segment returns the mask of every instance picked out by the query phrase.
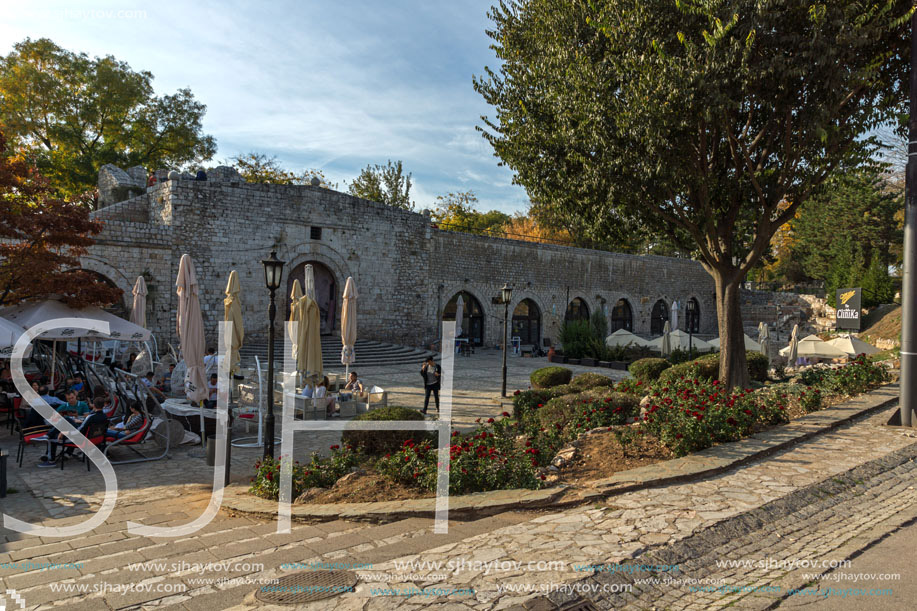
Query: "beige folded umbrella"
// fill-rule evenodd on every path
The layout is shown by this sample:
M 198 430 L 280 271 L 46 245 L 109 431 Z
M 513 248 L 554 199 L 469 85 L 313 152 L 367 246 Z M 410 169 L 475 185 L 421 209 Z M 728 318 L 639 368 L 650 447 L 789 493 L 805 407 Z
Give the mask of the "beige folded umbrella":
M 199 286 L 191 257 L 184 253 L 181 258 L 176 284 L 178 297 L 177 330 L 180 340 L 180 348 L 186 365 L 185 384 L 185 393 L 190 401 L 201 401 L 207 398 L 208 391 L 203 360 L 205 345 L 204 330 L 199 298 Z
M 345 365 L 345 377 L 349 372 L 349 366 L 355 362 L 355 353 L 354 348 L 357 335 L 357 300 L 358 294 L 352 277 L 348 277 L 346 281 L 343 296 L 341 323 L 341 334 L 342 344 L 341 363 Z
M 225 292 L 226 296 L 224 300 L 224 321 L 233 323 L 230 358 L 230 374 L 238 373 L 240 367 L 240 359 L 239 352 L 244 339 L 244 330 L 241 301 L 239 296 L 241 289 L 236 270 L 232 270 L 230 274 Z
M 785 348 L 780 350 L 779 354 L 787 357 L 788 364 L 790 367 L 794 367 L 799 356 L 798 348 L 799 343 L 798 336 L 798 324 L 795 324 L 792 331 L 789 345 Z
M 663 330 L 663 334 L 660 339 L 659 348 L 662 356 L 668 356 L 672 351 L 672 344 L 670 335 L 671 333 L 671 326 L 669 321 L 665 321 Z
M 297 319 L 300 324 L 298 329 L 296 362 L 297 370 L 303 373 L 308 378 L 314 381 L 319 380 L 323 374 L 321 342 L 321 326 L 320 313 L 317 303 L 307 296 L 303 296 L 299 301 L 297 307 Z
M 130 322 L 141 327 L 146 327 L 146 298 L 148 293 L 144 277 L 139 275 L 132 290 L 133 298 L 132 310 L 129 318 Z
M 297 305 L 299 301 L 303 296 L 303 292 L 300 283 L 298 279 L 294 279 L 290 297 L 291 301 L 290 312 L 290 317 L 289 321 L 293 323 Z
M 307 264 L 304 268 L 304 278 L 303 295 L 307 296 L 314 300 L 316 299 L 315 289 L 314 270 L 312 264 Z

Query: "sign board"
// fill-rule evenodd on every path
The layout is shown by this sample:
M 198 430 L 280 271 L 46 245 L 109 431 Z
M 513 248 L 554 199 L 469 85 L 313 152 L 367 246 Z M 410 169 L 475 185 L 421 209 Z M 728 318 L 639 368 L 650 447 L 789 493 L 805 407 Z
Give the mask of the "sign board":
M 837 290 L 836 297 L 836 329 L 854 330 L 859 331 L 861 324 L 861 288 L 844 288 Z

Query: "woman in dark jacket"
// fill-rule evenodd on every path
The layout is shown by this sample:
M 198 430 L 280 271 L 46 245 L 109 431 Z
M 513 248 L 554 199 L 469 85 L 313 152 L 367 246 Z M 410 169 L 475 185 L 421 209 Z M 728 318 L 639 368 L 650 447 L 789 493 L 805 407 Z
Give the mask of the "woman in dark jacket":
M 438 415 L 439 411 L 439 396 L 441 373 L 442 371 L 440 365 L 436 364 L 431 355 L 424 363 L 421 370 L 421 374 L 424 380 L 425 396 L 422 413 L 427 414 L 430 395 L 433 394 L 435 401 L 435 405 Z

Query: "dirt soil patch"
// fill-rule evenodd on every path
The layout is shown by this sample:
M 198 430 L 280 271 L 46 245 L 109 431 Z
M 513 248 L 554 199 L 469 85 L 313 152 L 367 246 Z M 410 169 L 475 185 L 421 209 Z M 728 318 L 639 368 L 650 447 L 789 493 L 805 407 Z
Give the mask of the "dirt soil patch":
M 873 339 L 897 340 L 900 339 L 902 326 L 902 311 L 900 305 L 884 314 L 876 322 L 859 333 L 861 338 L 867 337 Z
M 674 454 L 655 438 L 642 437 L 629 444 L 625 453 L 613 433 L 607 432 L 582 437 L 578 450 L 572 461 L 560 471 L 561 481 L 570 484 L 586 484 L 591 481 L 610 477 L 615 473 L 652 464 L 673 458 Z
M 435 497 L 434 492 L 411 488 L 392 481 L 375 472 L 368 471 L 364 474 L 360 474 L 338 483 L 333 487 L 309 497 L 305 504 L 354 503 L 391 501 Z

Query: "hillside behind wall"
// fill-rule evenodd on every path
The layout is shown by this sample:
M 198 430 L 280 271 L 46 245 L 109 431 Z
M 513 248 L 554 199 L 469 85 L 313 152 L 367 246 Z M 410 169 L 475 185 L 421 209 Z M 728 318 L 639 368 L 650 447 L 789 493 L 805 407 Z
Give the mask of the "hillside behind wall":
M 813 333 L 828 327 L 827 310 L 830 310 L 830 326 L 833 327 L 833 310 L 828 308 L 824 299 L 812 295 L 743 289 L 740 294 L 742 318 L 746 333 L 752 337 L 757 338 L 757 327 L 760 322 L 765 322 L 770 328 L 772 335 L 775 331 L 780 338 L 789 337 L 794 325 L 800 324 L 800 332 Z

